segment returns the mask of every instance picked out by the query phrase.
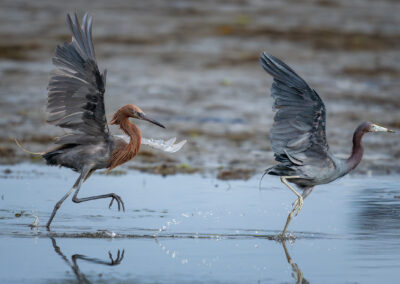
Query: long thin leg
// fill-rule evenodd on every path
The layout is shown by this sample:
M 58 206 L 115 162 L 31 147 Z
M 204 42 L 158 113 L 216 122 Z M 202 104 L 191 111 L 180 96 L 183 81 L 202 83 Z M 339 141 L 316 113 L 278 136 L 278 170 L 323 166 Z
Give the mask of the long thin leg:
M 91 258 L 84 255 L 76 254 L 73 255 L 72 258 L 73 263 L 77 266 L 77 261 L 78 259 L 83 260 L 94 263 L 99 264 L 111 266 L 118 265 L 120 264 L 124 257 L 124 250 L 122 250 L 122 255 L 119 249 L 118 250 L 117 255 L 115 259 L 113 257 L 110 251 L 108 253 L 110 260 L 109 262 L 95 258 Z
M 58 245 L 57 247 L 56 241 L 52 236 L 51 238 L 51 242 L 52 240 L 53 247 L 56 253 L 60 255 L 65 262 L 70 266 L 77 278 L 79 284 L 80 283 L 91 283 L 86 277 L 83 273 L 81 273 L 79 268 L 75 261 L 73 265 L 68 259 L 61 251 L 60 247 Z
M 101 195 L 94 196 L 82 198 L 78 198 L 77 196 L 79 192 L 80 188 L 81 187 L 78 187 L 73 196 L 72 201 L 76 203 L 79 203 L 94 200 L 106 198 L 111 198 L 110 205 L 109 203 L 109 207 L 110 209 L 112 205 L 114 201 L 114 199 L 117 203 L 118 207 L 118 210 L 119 212 L 122 206 L 123 211 L 125 211 L 125 208 L 124 203 L 121 198 L 121 197 L 114 193 L 112 193 Z M 90 171 L 89 174 L 91 174 Z
M 61 206 L 61 205 L 68 197 L 73 191 L 80 187 L 80 186 L 83 181 L 83 175 L 81 174 L 78 178 L 73 187 L 56 203 L 51 215 L 47 223 L 46 227 L 49 229 L 51 223 L 56 214 L 56 213 Z
M 298 265 L 295 263 L 293 263 L 292 258 L 291 258 L 286 246 L 286 242 L 284 241 L 282 241 L 282 243 L 287 260 L 287 261 L 292 267 L 293 273 L 292 275 L 295 279 L 297 284 L 303 283 L 303 279 L 305 280 L 302 272 Z M 307 280 L 306 283 L 308 283 Z
M 299 178 L 299 176 L 281 176 L 281 181 L 294 193 L 298 196 L 298 198 L 295 202 L 294 204 L 294 208 L 292 210 L 289 214 L 284 228 L 281 234 L 282 237 L 284 237 L 286 233 L 288 226 L 292 218 L 294 213 L 297 211 L 296 215 L 299 213 L 303 205 L 303 199 L 302 195 L 297 192 L 287 181 L 287 179 L 290 179 Z
M 308 187 L 310 188 L 305 188 L 303 191 L 302 196 L 301 194 L 303 203 L 302 203 L 303 205 L 304 201 L 308 195 L 312 192 L 313 188 L 314 187 Z M 297 216 L 300 210 L 298 209 L 299 203 L 300 202 L 299 199 L 296 199 L 292 204 L 293 206 L 297 208 L 297 212 L 295 216 Z
M 314 187 L 311 187 L 307 188 L 304 190 L 302 195 L 303 199 L 304 200 L 312 191 Z
M 281 179 L 282 182 L 294 193 L 298 196 L 298 198 L 293 204 L 297 212 L 296 213 L 296 217 L 302 208 L 304 199 L 308 194 L 304 196 L 298 193 L 287 181 L 287 179 L 299 178 L 299 176 L 282 176 Z

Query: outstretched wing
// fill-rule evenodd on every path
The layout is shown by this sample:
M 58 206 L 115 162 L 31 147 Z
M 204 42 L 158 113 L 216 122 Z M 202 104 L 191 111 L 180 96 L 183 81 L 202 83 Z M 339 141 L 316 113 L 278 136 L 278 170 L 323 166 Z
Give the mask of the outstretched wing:
M 161 139 L 146 138 L 142 137 L 141 140 L 141 145 L 146 145 L 152 148 L 160 150 L 165 152 L 174 153 L 178 151 L 186 144 L 187 140 L 183 140 L 177 143 L 175 143 L 176 139 L 176 137 L 170 138 L 169 140 L 165 141 Z M 126 143 L 129 143 L 130 138 L 128 135 L 124 134 L 122 135 L 115 135 L 115 137 L 123 139 Z
M 142 137 L 141 142 L 142 145 L 147 145 L 150 147 L 167 152 L 173 153 L 179 151 L 187 141 L 185 140 L 180 141 L 182 142 L 176 143 L 175 144 L 176 139 L 175 137 L 170 139 L 166 141 L 159 139 L 155 139 L 151 138 L 149 139 Z
M 288 66 L 278 59 L 263 52 L 261 56 L 260 61 L 263 67 L 274 79 L 271 89 L 271 94 L 274 99 L 274 105 L 273 107 L 276 112 L 270 137 L 272 148 L 275 153 L 275 159 L 280 162 L 284 162 L 288 160 L 293 163 L 298 165 L 302 165 L 304 160 L 310 158 L 316 158 L 323 154 L 325 158 L 329 148 L 326 139 L 325 127 L 326 121 L 326 110 L 323 102 L 316 92 L 300 77 Z
M 84 16 L 82 26 L 80 26 L 76 13 L 72 17 L 68 13 L 66 21 L 69 28 L 72 34 L 72 42 L 57 46 L 53 62 L 57 69 L 52 71 L 50 81 L 48 87 L 48 95 L 47 110 L 49 114 L 47 121 L 50 123 L 70 130 L 68 134 L 58 139 L 57 144 L 66 144 L 70 143 L 85 144 L 96 141 L 109 139 L 109 131 L 105 114 L 104 99 L 106 76 L 106 72 L 100 73 L 96 62 L 92 38 L 92 17 Z

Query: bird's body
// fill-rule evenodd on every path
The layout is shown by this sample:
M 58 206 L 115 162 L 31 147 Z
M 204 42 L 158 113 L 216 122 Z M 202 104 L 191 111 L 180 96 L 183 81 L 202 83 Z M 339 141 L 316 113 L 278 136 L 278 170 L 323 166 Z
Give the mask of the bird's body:
M 48 99 L 47 103 L 48 123 L 64 128 L 68 132 L 63 136 L 58 138 L 56 142 L 58 146 L 51 150 L 42 154 L 48 165 L 55 165 L 72 169 L 80 174 L 72 189 L 56 204 L 47 224 L 48 229 L 61 203 L 75 190 L 72 200 L 77 203 L 93 200 L 107 198 L 111 199 L 109 207 L 116 201 L 119 210 L 125 208 L 122 199 L 114 193 L 100 195 L 82 198 L 78 198 L 78 193 L 83 182 L 95 171 L 99 169 L 107 169 L 107 172 L 135 157 L 140 149 L 142 138 L 140 129 L 128 119 L 132 118 L 145 120 L 164 128 L 162 124 L 150 118 L 136 105 L 129 104 L 119 109 L 114 115 L 110 124 L 118 125 L 123 133 L 129 137 L 128 141 L 116 135 L 110 134 L 105 113 L 104 98 L 106 83 L 106 70 L 100 73 L 95 57 L 92 39 L 92 18 L 85 14 L 82 25 L 80 26 L 76 13 L 72 16 L 67 15 L 67 24 L 72 34 L 72 41 L 57 47 L 53 61 L 57 69 L 52 71 L 48 88 Z M 178 151 L 186 141 L 173 145 L 168 145 L 168 151 L 162 143 L 147 143 L 154 147 L 170 152 Z
M 118 166 L 134 158 L 140 149 L 141 143 L 141 131 L 137 126 L 129 121 L 128 113 L 125 114 L 128 110 L 135 109 L 136 106 L 132 105 L 128 105 L 117 111 L 118 116 L 118 120 L 113 120 L 110 124 L 118 124 L 123 132 L 130 138 L 128 143 L 122 138 L 117 135 L 109 135 L 105 141 L 76 144 L 72 143 L 64 144 L 48 152 L 43 155 L 49 165 L 56 165 L 70 168 L 76 171 L 80 171 L 90 163 L 92 170 L 105 169 L 109 171 Z
M 80 172 L 86 165 L 91 164 L 92 170 L 106 169 L 110 170 L 134 158 L 140 149 L 140 135 L 136 136 L 131 143 L 127 143 L 121 138 L 115 135 L 113 135 L 108 141 L 84 145 L 74 144 L 65 144 L 55 149 L 45 153 L 42 158 L 45 158 L 48 165 L 56 165 L 69 168 L 75 171 Z
M 273 108 L 276 112 L 270 137 L 272 148 L 275 154 L 275 160 L 280 163 L 266 170 L 265 174 L 280 176 L 283 183 L 299 197 L 294 203 L 294 208 L 289 215 L 281 236 L 285 235 L 289 223 L 294 213 L 299 212 L 303 204 L 303 199 L 307 197 L 316 185 L 329 183 L 347 174 L 359 164 L 363 155 L 363 148 L 361 142 L 363 135 L 368 132 L 392 131 L 368 122 L 361 123 L 354 132 L 353 139 L 353 147 L 351 155 L 347 160 L 336 157 L 330 152 L 326 137 L 325 127 L 326 123 L 326 110 L 323 102 L 315 90 L 313 89 L 287 65 L 280 60 L 263 52 L 260 61 L 263 67 L 274 79 L 271 89 L 271 94 L 274 100 Z M 303 192 L 301 196 L 287 181 L 294 184 Z
M 75 144 L 65 144 L 59 147 L 44 154 L 43 157 L 46 161 L 48 165 L 54 165 L 66 167 L 74 170 L 75 171 L 80 172 L 84 166 L 90 163 L 95 170 L 100 169 L 104 169 L 109 167 L 111 163 L 110 161 L 112 153 L 117 146 L 117 141 L 110 142 L 102 142 L 94 144 L 81 145 Z
M 306 189 L 312 187 L 316 185 L 325 184 L 329 183 L 343 176 L 347 173 L 346 161 L 342 159 L 337 158 L 332 155 L 329 155 L 329 161 L 326 165 L 322 165 L 319 167 L 315 165 L 295 165 L 281 164 L 273 167 L 268 170 L 267 174 L 271 175 L 284 176 L 299 176 L 299 178 L 295 178 L 291 179 L 291 183 L 295 184 L 301 189 Z

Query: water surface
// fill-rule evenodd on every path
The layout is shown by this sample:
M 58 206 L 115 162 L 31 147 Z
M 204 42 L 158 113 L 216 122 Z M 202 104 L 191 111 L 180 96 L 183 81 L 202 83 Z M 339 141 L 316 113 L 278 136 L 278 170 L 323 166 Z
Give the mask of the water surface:
M 317 187 L 306 200 L 302 212 L 293 220 L 289 230 L 294 237 L 283 245 L 271 239 L 282 229 L 294 195 L 274 177 L 265 177 L 261 191 L 258 187 L 258 177 L 247 181 L 222 181 L 198 175 L 178 175 L 165 178 L 131 171 L 119 176 L 95 175 L 84 184 L 80 193 L 82 197 L 114 191 L 122 197 L 126 205 L 126 213 L 118 212 L 115 207 L 108 211 L 108 201 L 102 200 L 76 204 L 67 199 L 56 216 L 50 233 L 43 227 L 55 203 L 73 184 L 76 174 L 68 170 L 27 164 L 0 168 L 0 251 L 0 280 L 7 283 L 18 282 L 103 282 L 126 283 L 295 283 L 298 278 L 305 283 L 396 283 L 400 266 L 400 199 L 399 176 L 360 177 L 354 176 L 344 178 L 331 184 Z M 36 215 L 41 227 L 30 229 Z M 108 257 L 110 251 L 113 261 Z

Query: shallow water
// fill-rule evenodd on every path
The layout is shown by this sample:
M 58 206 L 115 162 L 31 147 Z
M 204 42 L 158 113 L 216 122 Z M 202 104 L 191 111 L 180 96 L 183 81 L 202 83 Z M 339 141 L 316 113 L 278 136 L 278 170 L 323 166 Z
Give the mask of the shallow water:
M 400 128 L 399 64 L 400 60 L 400 2 L 391 0 L 338 0 L 334 1 L 320 0 L 254 0 L 196 1 L 188 0 L 166 1 L 150 0 L 142 1 L 100 0 L 96 1 L 0 0 L 0 163 L 6 164 L 30 160 L 28 156 L 16 147 L 13 137 L 19 138 L 29 150 L 40 152 L 51 148 L 54 137 L 63 134 L 62 129 L 46 124 L 45 108 L 51 60 L 56 46 L 71 38 L 65 23 L 66 12 L 77 11 L 81 17 L 86 10 L 94 17 L 93 36 L 99 68 L 108 70 L 105 100 L 106 115 L 109 121 L 116 110 L 128 103 L 136 104 L 148 114 L 166 125 L 167 129 L 163 130 L 148 123 L 137 122 L 145 137 L 166 139 L 172 137 L 189 140 L 184 148 L 173 156 L 155 154 L 157 158 L 139 154 L 130 164 L 148 170 L 161 164 L 188 165 L 202 172 L 217 172 L 219 168 L 242 168 L 254 173 L 273 163 L 273 155 L 268 138 L 273 120 L 272 101 L 270 94 L 272 79 L 260 66 L 258 59 L 261 52 L 265 51 L 284 60 L 319 93 L 327 108 L 327 135 L 332 153 L 350 155 L 353 130 L 363 121 L 370 121 L 395 129 Z M 365 156 L 358 168 L 358 172 L 389 173 L 400 173 L 400 150 L 399 135 L 371 134 L 364 138 Z M 110 130 L 120 135 L 118 127 L 113 125 Z
M 260 191 L 258 185 L 259 176 L 248 181 L 222 181 L 197 175 L 177 175 L 165 178 L 131 171 L 119 176 L 94 175 L 82 186 L 81 197 L 113 191 L 123 198 L 127 209 L 125 213 L 107 209 L 108 201 L 102 200 L 76 204 L 67 199 L 55 217 L 50 233 L 43 227 L 55 203 L 67 190 L 77 176 L 69 170 L 25 164 L 15 166 L 0 166 L 0 282 L 80 282 L 190 283 L 293 283 L 296 277 L 307 283 L 396 283 L 400 266 L 400 198 L 399 176 L 347 177 L 331 184 L 317 187 L 306 200 L 302 211 L 292 222 L 289 230 L 294 238 L 286 242 L 287 256 L 283 244 L 272 240 L 282 228 L 294 197 L 292 193 L 281 185 L 278 178 L 266 177 Z M 41 226 L 30 228 L 37 215 Z M 110 266 L 109 251 L 116 262 Z

